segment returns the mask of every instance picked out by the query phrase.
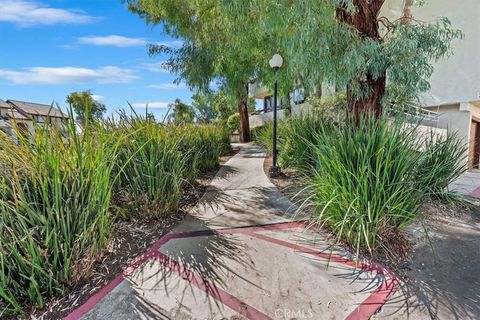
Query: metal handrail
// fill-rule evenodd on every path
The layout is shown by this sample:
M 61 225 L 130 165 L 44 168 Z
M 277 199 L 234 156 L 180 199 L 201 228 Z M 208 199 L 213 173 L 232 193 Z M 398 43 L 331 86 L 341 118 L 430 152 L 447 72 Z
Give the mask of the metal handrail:
M 413 122 L 421 121 L 430 123 L 435 126 L 438 126 L 439 116 L 438 112 L 433 111 L 429 110 L 422 106 L 412 103 L 406 103 L 399 107 L 398 105 L 390 105 L 388 112 L 395 114 L 400 114 L 411 120 Z

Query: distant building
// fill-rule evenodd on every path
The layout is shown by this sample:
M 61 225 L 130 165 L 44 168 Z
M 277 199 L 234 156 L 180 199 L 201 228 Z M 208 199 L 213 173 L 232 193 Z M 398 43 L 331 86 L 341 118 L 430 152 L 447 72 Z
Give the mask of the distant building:
M 61 111 L 49 105 L 35 103 L 15 100 L 10 100 L 4 101 L 0 99 L 0 130 L 12 136 L 16 135 L 12 127 L 16 124 L 20 130 L 26 133 L 35 134 L 35 127 L 34 123 L 40 125 L 54 123 L 61 123 L 62 119 L 68 118 L 68 116 L 64 115 Z

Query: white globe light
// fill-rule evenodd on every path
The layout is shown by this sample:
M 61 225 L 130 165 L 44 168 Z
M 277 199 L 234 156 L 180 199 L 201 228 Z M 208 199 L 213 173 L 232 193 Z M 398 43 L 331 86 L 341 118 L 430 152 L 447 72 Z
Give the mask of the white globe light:
M 270 59 L 269 63 L 271 67 L 271 68 L 276 69 L 280 68 L 283 64 L 283 60 L 282 56 L 278 54 L 274 54 L 272 58 Z

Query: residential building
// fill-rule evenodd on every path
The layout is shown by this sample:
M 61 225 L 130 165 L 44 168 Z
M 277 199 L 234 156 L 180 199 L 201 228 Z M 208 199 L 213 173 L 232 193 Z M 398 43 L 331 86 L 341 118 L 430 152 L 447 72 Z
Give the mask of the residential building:
M 16 125 L 20 131 L 34 135 L 35 133 L 35 123 L 39 125 L 54 123 L 61 123 L 62 119 L 68 118 L 61 111 L 49 105 L 35 103 L 15 100 L 7 100 L 6 102 L 0 99 L 0 129 L 9 135 L 14 136 L 15 134 L 12 126 Z

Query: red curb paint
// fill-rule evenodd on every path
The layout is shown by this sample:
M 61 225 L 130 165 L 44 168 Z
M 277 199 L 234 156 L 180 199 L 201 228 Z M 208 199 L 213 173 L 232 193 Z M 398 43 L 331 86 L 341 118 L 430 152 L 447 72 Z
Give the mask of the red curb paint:
M 222 289 L 217 287 L 216 285 L 199 276 L 175 260 L 160 252 L 159 251 L 157 260 L 163 265 L 176 273 L 184 280 L 192 284 L 212 297 L 228 307 L 249 319 L 262 320 L 271 320 L 273 319 L 253 307 L 241 301 L 237 298 Z
M 480 186 L 478 187 L 471 192 L 470 196 L 478 198 L 480 198 Z
M 206 230 L 172 233 L 165 235 L 156 242 L 152 246 L 145 254 L 107 285 L 95 294 L 82 305 L 63 319 L 68 320 L 76 320 L 93 308 L 101 300 L 146 261 L 156 259 L 165 266 L 176 272 L 179 276 L 193 284 L 220 302 L 250 319 L 271 320 L 271 318 L 241 301 L 227 292 L 206 281 L 179 263 L 158 251 L 160 247 L 169 241 L 175 239 L 226 234 L 245 234 L 266 241 L 336 262 L 367 271 L 372 271 L 392 278 L 385 281 L 347 317 L 347 320 L 368 320 L 388 299 L 396 290 L 398 283 L 395 277 L 387 270 L 375 264 L 362 262 L 360 264 L 342 257 L 319 252 L 313 249 L 257 233 L 263 231 L 282 230 L 308 226 L 306 221 L 295 221 L 265 225 L 229 228 L 210 230 Z

